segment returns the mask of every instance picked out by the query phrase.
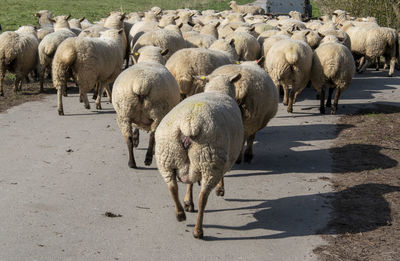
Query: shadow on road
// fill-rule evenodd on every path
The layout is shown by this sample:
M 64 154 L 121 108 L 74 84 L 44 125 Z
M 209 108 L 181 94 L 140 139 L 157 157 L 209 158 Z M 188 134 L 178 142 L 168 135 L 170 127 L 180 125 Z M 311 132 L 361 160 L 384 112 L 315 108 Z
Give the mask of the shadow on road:
M 329 193 L 289 197 L 272 200 L 248 199 L 225 199 L 226 201 L 255 203 L 254 205 L 246 207 L 229 209 L 207 210 L 205 212 L 217 212 L 242 211 L 242 215 L 246 215 L 245 211 L 257 210 L 255 213 L 246 213 L 251 216 L 256 220 L 241 226 L 232 226 L 204 224 L 204 228 L 212 228 L 242 231 L 244 235 L 250 230 L 268 230 L 276 231 L 278 233 L 254 236 L 220 237 L 206 236 L 205 240 L 213 241 L 222 240 L 277 239 L 282 238 L 314 235 L 315 231 L 319 229 L 318 222 L 319 218 L 318 211 L 318 207 L 325 204 L 327 208 L 326 200 L 334 198 L 333 205 L 340 208 L 342 214 L 331 221 L 330 226 L 340 224 L 340 230 L 336 231 L 329 230 L 318 233 L 323 234 L 334 234 L 357 233 L 374 230 L 382 226 L 386 226 L 391 224 L 391 210 L 389 205 L 383 196 L 387 193 L 400 191 L 400 187 L 381 184 L 362 184 L 342 191 Z

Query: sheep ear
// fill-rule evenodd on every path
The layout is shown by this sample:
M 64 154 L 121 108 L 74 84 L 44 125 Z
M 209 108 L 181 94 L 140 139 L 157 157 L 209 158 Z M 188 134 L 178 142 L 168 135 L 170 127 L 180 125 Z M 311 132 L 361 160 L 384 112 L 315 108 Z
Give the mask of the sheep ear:
M 255 30 L 255 26 L 253 24 L 249 29 L 249 31 L 254 31 Z
M 182 28 L 183 24 L 184 23 L 179 23 L 178 28 Z
M 220 24 L 220 21 L 218 21 L 215 25 L 216 29 Z
M 49 19 L 52 23 L 56 23 L 56 20 L 52 19 L 54 18 L 49 18 Z
M 229 42 L 230 45 L 233 46 L 234 46 L 235 39 L 233 37 Z
M 191 17 L 195 16 L 194 15 L 194 13 L 192 13 L 188 16 Z
M 166 50 L 161 50 L 160 54 L 163 56 L 167 55 L 169 53 L 169 49 L 164 49 Z
M 205 25 L 200 21 L 198 21 L 197 24 L 203 27 Z
M 119 34 L 123 33 L 124 30 L 123 29 L 119 29 L 118 31 L 118 35 Z
M 125 13 L 122 13 L 121 18 L 120 20 L 123 21 L 125 19 L 126 15 Z
M 193 27 L 194 26 L 196 25 L 192 22 L 190 20 L 189 22 L 188 20 L 188 24 Z
M 237 74 L 229 78 L 229 81 L 232 83 L 234 83 L 238 81 L 239 79 L 240 81 L 241 75 L 240 73 Z
M 42 16 L 38 13 L 35 13 L 34 16 L 40 18 Z
M 322 38 L 324 38 L 326 36 L 322 33 L 318 32 L 318 35 Z
M 70 13 L 66 18 L 66 20 L 70 19 L 71 15 Z
M 180 16 L 174 16 L 173 19 L 176 20 L 180 18 Z
M 309 33 L 310 34 L 311 31 L 307 31 L 305 34 L 306 37 Z
M 260 59 L 256 60 L 256 63 L 261 66 L 262 66 L 265 60 L 265 58 L 263 55 Z
M 84 21 L 85 19 L 85 17 L 83 17 L 80 19 L 79 20 L 80 23 Z

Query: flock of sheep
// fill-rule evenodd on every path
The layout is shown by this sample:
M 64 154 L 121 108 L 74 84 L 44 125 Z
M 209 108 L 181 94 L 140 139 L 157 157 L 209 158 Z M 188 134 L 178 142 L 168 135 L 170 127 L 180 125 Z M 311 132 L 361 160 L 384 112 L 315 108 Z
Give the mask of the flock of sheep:
M 22 81 L 33 71 L 37 72 L 42 92 L 45 73 L 51 73 L 53 84 L 57 91 L 59 116 L 64 114 L 62 97 L 67 95 L 67 82 L 73 80 L 79 88 L 80 100 L 86 109 L 90 109 L 87 93 L 93 89 L 97 109 L 101 109 L 101 98 L 105 90 L 117 113 L 117 122 L 128 148 L 129 156 L 129 167 L 136 168 L 133 150 L 139 144 L 139 129 L 151 132 L 144 165 L 151 165 L 155 153 L 159 171 L 167 183 L 176 207 L 176 216 L 179 221 L 185 220 L 185 211 L 194 211 L 192 183 L 201 182 L 197 220 L 193 235 L 197 238 L 203 238 L 203 215 L 209 193 L 215 186 L 217 195 L 224 196 L 223 175 L 236 163 L 252 161 L 253 155 L 252 147 L 256 132 L 265 127 L 277 112 L 280 89 L 284 93 L 283 104 L 288 106 L 287 112 L 291 113 L 297 97 L 310 81 L 320 97 L 320 112 L 325 114 L 325 87 L 329 87 L 326 107 L 332 107 L 331 114 L 336 112 L 340 95 L 350 84 L 358 63 L 359 72 L 364 71 L 369 64 L 383 56 L 390 67 L 389 76 L 393 75 L 399 44 L 398 34 L 394 29 L 380 27 L 373 18 L 353 19 L 344 11 L 336 10 L 331 19 L 325 15 L 319 20 L 303 21 L 300 13 L 292 12 L 287 16 L 272 17 L 266 16 L 260 7 L 249 5 L 237 5 L 233 0 L 230 4 L 232 9 L 227 11 L 165 10 L 155 7 L 147 12 L 134 12 L 127 15 L 120 12 L 113 12 L 106 18 L 94 24 L 84 19 L 72 19 L 68 16 L 52 17 L 51 12 L 45 10 L 35 13 L 41 27 L 37 30 L 31 26 L 23 26 L 14 32 L 3 32 L 0 36 L 0 95 L 4 96 L 3 83 L 6 70 L 15 74 L 15 91 L 21 90 Z M 188 184 L 183 207 L 178 198 L 177 180 Z M 333 90 L 336 90 L 333 107 L 331 103 Z

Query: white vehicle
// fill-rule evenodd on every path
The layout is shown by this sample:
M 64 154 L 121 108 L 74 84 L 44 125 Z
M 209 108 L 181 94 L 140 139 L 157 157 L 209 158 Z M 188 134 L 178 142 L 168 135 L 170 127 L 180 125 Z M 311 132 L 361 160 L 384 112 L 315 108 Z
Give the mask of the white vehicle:
M 263 6 L 267 13 L 272 14 L 287 14 L 291 11 L 297 11 L 303 14 L 305 13 L 305 1 L 303 0 L 266 0 L 265 6 Z

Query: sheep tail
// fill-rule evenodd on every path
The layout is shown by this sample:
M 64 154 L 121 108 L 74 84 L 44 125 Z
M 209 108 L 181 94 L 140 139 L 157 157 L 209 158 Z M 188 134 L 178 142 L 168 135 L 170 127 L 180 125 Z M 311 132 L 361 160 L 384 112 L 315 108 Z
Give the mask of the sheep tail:
M 289 51 L 285 53 L 285 57 L 287 61 L 290 65 L 293 65 L 297 63 L 299 59 L 299 56 L 297 52 L 295 51 L 297 50 L 292 50 L 290 51 Z
M 67 82 L 68 73 L 71 67 L 74 63 L 77 57 L 76 50 L 72 44 L 66 44 L 64 45 L 60 45 L 55 54 L 52 66 L 53 84 L 56 89 L 62 88 L 66 86 Z

